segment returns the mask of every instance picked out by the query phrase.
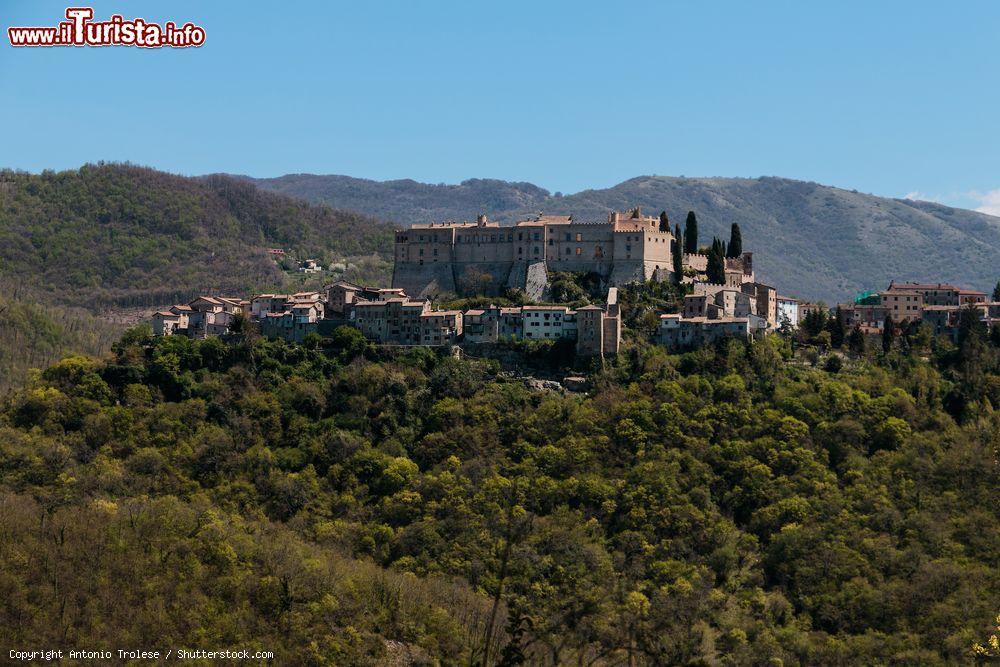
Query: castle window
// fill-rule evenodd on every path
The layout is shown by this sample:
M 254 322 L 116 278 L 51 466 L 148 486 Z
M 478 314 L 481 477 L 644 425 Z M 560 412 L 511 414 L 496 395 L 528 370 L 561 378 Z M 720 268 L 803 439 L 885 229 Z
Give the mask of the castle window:
M 534 254 L 536 255 L 540 254 L 540 250 L 538 246 L 534 247 Z
M 570 233 L 566 233 L 565 236 L 565 240 L 567 241 L 571 241 L 571 235 Z
M 518 255 L 523 254 L 523 248 L 519 247 L 518 250 Z
M 578 256 L 582 255 L 582 248 L 578 247 L 576 249 L 576 255 Z
M 534 240 L 540 240 L 540 234 L 539 232 L 535 232 L 534 235 Z
M 577 233 L 576 236 L 576 240 L 577 242 L 581 242 L 582 240 L 582 233 Z
M 523 234 L 519 232 L 518 235 L 518 241 L 524 240 L 523 239 Z
M 548 238 L 548 244 L 549 246 L 553 246 L 554 244 L 554 240 L 550 238 L 549 240 Z
M 570 255 L 571 253 L 571 248 L 567 247 L 565 253 L 566 255 Z
M 508 239 L 507 237 L 508 242 L 513 241 L 513 235 L 511 232 L 509 235 L 508 233 Z

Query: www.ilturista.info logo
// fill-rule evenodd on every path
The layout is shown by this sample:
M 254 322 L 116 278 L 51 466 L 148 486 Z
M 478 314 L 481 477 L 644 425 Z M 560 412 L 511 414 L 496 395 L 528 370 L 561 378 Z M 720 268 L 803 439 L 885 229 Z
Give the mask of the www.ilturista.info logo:
M 156 48 L 169 47 L 176 48 L 199 47 L 205 42 L 206 34 L 204 28 L 189 22 L 179 27 L 173 21 L 161 25 L 147 22 L 141 18 L 126 20 L 120 15 L 114 15 L 107 21 L 92 22 L 94 13 L 91 7 L 72 7 L 65 10 L 66 20 L 53 27 L 8 27 L 8 34 L 11 45 L 15 47 L 94 46 L 135 46 L 145 48 Z

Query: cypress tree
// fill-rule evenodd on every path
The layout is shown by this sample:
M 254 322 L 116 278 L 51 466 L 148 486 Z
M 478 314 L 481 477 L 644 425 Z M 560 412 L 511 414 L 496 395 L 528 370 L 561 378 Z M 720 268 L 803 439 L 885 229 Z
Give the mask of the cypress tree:
M 1000 281 L 999 279 L 993 291 L 992 296 L 992 301 L 996 302 L 1000 301 Z
M 883 351 L 888 353 L 891 349 L 895 340 L 895 324 L 890 315 L 886 315 L 883 325 L 882 342 Z
M 661 211 L 659 218 L 659 230 L 662 232 L 670 232 L 670 226 L 667 214 L 665 211 Z
M 828 320 L 827 325 L 827 329 L 830 333 L 831 339 L 831 347 L 835 348 L 839 348 L 843 345 L 845 337 L 844 329 L 843 314 L 841 307 L 838 305 L 836 309 L 834 317 Z
M 864 354 L 866 349 L 866 340 L 865 336 L 861 331 L 859 326 L 855 326 L 848 338 L 848 346 L 851 352 L 860 356 Z
M 683 262 L 682 258 L 681 245 L 679 240 L 676 238 L 671 241 L 672 266 L 675 282 L 680 283 L 683 277 Z
M 733 223 L 731 227 L 731 235 L 728 247 L 727 257 L 734 258 L 739 258 L 742 254 L 742 240 L 740 227 L 737 223 Z
M 708 255 L 706 271 L 708 282 L 716 284 L 725 284 L 725 263 L 721 243 L 717 238 L 713 240 L 712 247 Z
M 689 211 L 686 218 L 684 233 L 684 252 L 690 254 L 698 252 L 698 239 L 697 220 L 694 211 Z

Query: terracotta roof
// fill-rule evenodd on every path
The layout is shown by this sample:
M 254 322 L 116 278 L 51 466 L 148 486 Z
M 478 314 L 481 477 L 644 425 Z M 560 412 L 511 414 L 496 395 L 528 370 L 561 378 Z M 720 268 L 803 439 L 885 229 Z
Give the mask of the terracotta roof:
M 552 311 L 561 311 L 568 312 L 571 310 L 566 306 L 553 306 L 531 305 L 522 306 L 522 310 L 528 310 L 543 311 L 547 310 Z
M 176 314 L 168 311 L 157 311 L 154 315 L 154 316 L 159 315 L 157 316 L 170 317 L 178 317 L 180 316 Z
M 482 226 L 477 222 L 462 221 L 464 222 L 421 223 L 417 223 L 410 226 L 408 230 L 446 230 L 458 228 L 472 228 Z M 487 221 L 483 226 L 494 229 L 498 228 L 499 224 L 494 221 Z M 404 232 L 408 231 L 406 228 L 402 230 L 396 230 Z
M 342 280 L 338 280 L 331 284 L 324 287 L 324 289 L 329 289 L 336 286 L 348 287 L 354 289 L 364 289 L 364 288 L 348 281 Z
M 461 311 L 455 310 L 448 310 L 444 311 L 430 311 L 422 314 L 421 317 L 448 316 L 462 315 Z
M 466 317 L 467 316 L 479 316 L 485 314 L 485 311 L 481 309 L 473 309 L 465 312 Z
M 945 283 L 935 283 L 901 282 L 901 283 L 892 280 L 888 289 L 922 290 L 930 289 L 931 290 L 957 290 L 960 289 L 953 285 Z

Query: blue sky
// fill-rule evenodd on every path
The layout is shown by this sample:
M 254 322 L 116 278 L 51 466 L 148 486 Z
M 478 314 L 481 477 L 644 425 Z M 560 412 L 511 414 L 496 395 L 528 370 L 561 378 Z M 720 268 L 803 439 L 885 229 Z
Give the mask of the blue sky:
M 94 0 L 97 20 L 118 13 L 161 23 L 193 21 L 207 29 L 207 43 L 199 49 L 73 48 L 13 49 L 4 34 L 0 51 L 1 128 L 0 166 L 31 170 L 72 168 L 98 160 L 130 161 L 184 174 L 222 171 L 264 176 L 303 172 L 451 183 L 478 176 L 530 181 L 553 191 L 573 192 L 645 174 L 701 176 L 785 176 L 890 196 L 914 196 L 1000 212 L 1000 2 L 514 2 L 271 2 Z M 68 5 L 41 0 L 3 0 L 4 25 L 56 25 Z

